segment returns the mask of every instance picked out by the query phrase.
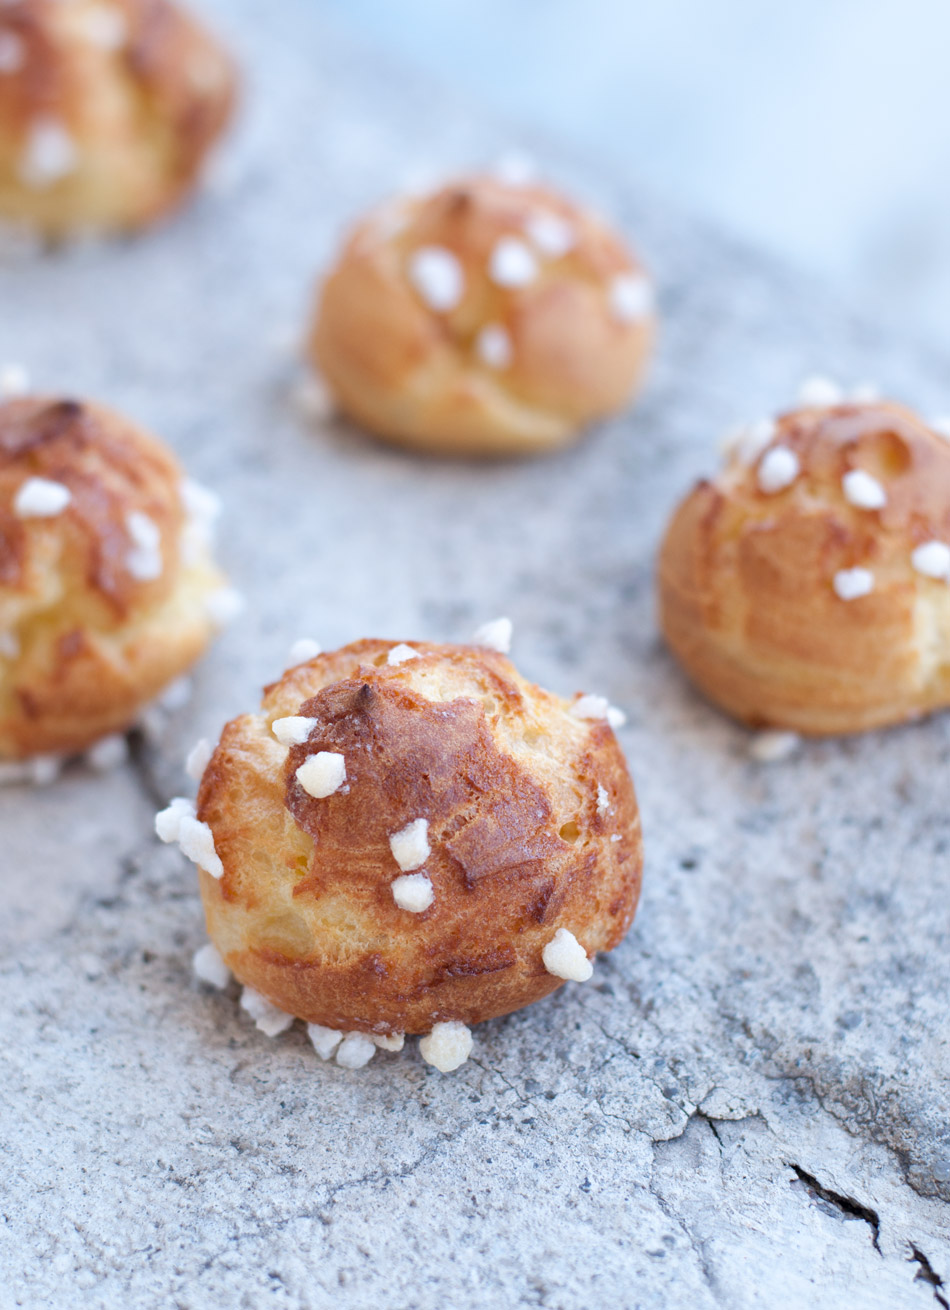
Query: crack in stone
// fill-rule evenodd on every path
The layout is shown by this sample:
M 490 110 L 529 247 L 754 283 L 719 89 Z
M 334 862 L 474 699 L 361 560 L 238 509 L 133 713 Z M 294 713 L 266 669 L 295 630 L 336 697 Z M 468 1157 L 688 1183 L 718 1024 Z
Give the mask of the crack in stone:
M 155 780 L 149 761 L 149 747 L 144 733 L 134 729 L 128 736 L 128 767 L 146 800 L 158 810 L 164 808 L 168 802 Z
M 918 1185 L 911 1174 L 909 1153 L 877 1132 L 867 1130 L 869 1125 L 850 1121 L 844 1113 L 838 1113 L 845 1108 L 833 1099 L 827 1105 L 824 1095 L 820 1092 L 814 1074 L 799 1072 L 782 1072 L 776 1074 L 762 1073 L 763 1078 L 768 1082 L 804 1082 L 810 1090 L 812 1098 L 820 1109 L 844 1129 L 849 1135 L 866 1145 L 873 1144 L 883 1147 L 893 1156 L 904 1183 L 921 1199 L 930 1200 L 934 1198 L 946 1199 L 939 1189 L 929 1190 Z
M 834 1191 L 820 1183 L 816 1178 L 794 1162 L 786 1161 L 787 1166 L 794 1170 L 799 1180 L 805 1184 L 810 1192 L 817 1198 L 833 1206 L 849 1218 L 859 1219 L 868 1224 L 872 1232 L 872 1245 L 879 1255 L 882 1254 L 879 1241 L 881 1223 L 878 1213 L 870 1207 L 864 1205 L 853 1198 Z
M 701 1275 L 715 1302 L 719 1305 L 725 1305 L 720 1293 L 714 1272 L 711 1267 L 704 1242 L 695 1236 L 685 1221 L 676 1212 L 656 1188 L 651 1179 L 648 1184 L 648 1189 L 665 1217 L 679 1228 L 686 1238 L 690 1248 L 696 1258 Z
M 944 1287 L 944 1280 L 933 1268 L 927 1256 L 915 1245 L 911 1242 L 910 1247 L 912 1254 L 909 1259 L 916 1262 L 919 1267 L 914 1280 L 924 1282 L 932 1286 L 934 1298 L 944 1310 L 950 1310 L 950 1302 L 940 1289 Z

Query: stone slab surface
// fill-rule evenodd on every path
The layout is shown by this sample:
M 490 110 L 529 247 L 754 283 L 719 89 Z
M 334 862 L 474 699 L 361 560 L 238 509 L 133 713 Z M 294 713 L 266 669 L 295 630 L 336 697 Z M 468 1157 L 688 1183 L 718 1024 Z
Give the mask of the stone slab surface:
M 667 511 L 692 478 L 711 467 L 718 433 L 789 400 L 801 375 L 821 368 L 852 382 L 869 377 L 930 413 L 947 409 L 947 360 L 830 303 L 819 287 L 666 210 L 582 161 L 545 157 L 553 175 L 598 197 L 638 239 L 659 278 L 665 328 L 649 391 L 637 410 L 571 451 L 537 463 L 477 466 L 422 461 L 378 446 L 340 423 L 304 424 L 289 400 L 295 374 L 284 341 L 301 324 L 313 276 L 348 216 L 419 168 L 486 161 L 514 142 L 442 91 L 407 81 L 345 44 L 308 4 L 221 0 L 210 6 L 250 67 L 248 112 L 224 174 L 194 210 L 147 241 L 83 250 L 0 270 L 0 356 L 25 362 L 41 385 L 101 396 L 152 424 L 227 501 L 222 552 L 250 607 L 197 673 L 195 697 L 151 748 L 108 779 L 73 769 L 50 790 L 0 795 L 0 989 L 0 1305 L 35 1307 L 578 1307 L 932 1306 L 950 1269 L 950 1062 L 946 1023 L 950 717 L 853 741 L 813 744 L 782 765 L 751 764 L 747 736 L 700 702 L 683 683 L 656 637 L 651 581 L 655 548 Z M 351 1073 L 319 1063 L 299 1030 L 269 1042 L 224 995 L 194 982 L 189 957 L 204 938 L 193 870 L 149 835 L 153 804 L 184 787 L 180 761 L 193 740 L 252 703 L 297 636 L 316 635 L 327 647 L 364 635 L 455 639 L 501 612 L 516 620 L 515 655 L 526 674 L 561 691 L 600 690 L 629 711 L 626 745 L 642 802 L 648 857 L 642 909 L 627 942 L 597 965 L 593 982 L 478 1030 L 473 1060 L 449 1078 L 426 1067 L 414 1049 Z

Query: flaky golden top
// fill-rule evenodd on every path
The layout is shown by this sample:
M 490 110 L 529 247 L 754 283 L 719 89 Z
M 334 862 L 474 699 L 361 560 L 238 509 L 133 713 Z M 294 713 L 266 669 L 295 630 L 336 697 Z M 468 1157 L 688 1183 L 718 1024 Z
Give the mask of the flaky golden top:
M 815 731 L 849 731 L 906 717 L 950 701 L 950 443 L 911 411 L 897 404 L 881 402 L 801 409 L 748 432 L 736 444 L 720 477 L 700 484 L 673 515 L 659 562 L 662 619 L 672 647 L 706 692 L 746 719 Z
M 242 716 L 227 726 L 202 780 L 197 813 L 211 828 L 224 875 L 219 882 L 201 875 L 210 934 L 237 976 L 289 1012 L 336 1028 L 425 1032 L 443 1018 L 474 1022 L 524 1005 L 558 986 L 540 954 L 559 926 L 566 926 L 590 953 L 615 946 L 631 921 L 639 889 L 641 853 L 637 805 L 621 752 L 607 722 L 576 719 L 567 703 L 526 682 L 503 655 L 473 647 L 413 643 L 417 656 L 395 666 L 386 662 L 394 643 L 365 640 L 291 670 L 265 693 L 262 716 Z M 392 886 L 401 873 L 391 838 L 421 819 L 427 824 L 429 853 L 421 864 L 433 887 L 432 905 L 419 914 L 399 907 Z M 321 751 L 344 757 L 346 782 L 321 800 L 308 794 L 296 777 L 301 764 Z M 271 725 L 290 714 L 313 720 L 305 741 L 287 748 L 276 741 Z
M 315 360 L 346 409 L 384 435 L 443 449 L 529 449 L 558 443 L 584 423 L 620 408 L 628 399 L 642 368 L 652 333 L 652 290 L 641 265 L 622 240 L 594 215 L 546 186 L 513 186 L 485 175 L 455 181 L 427 196 L 392 200 L 357 226 L 323 288 L 313 338 Z
M 235 96 L 236 72 L 228 55 L 187 10 L 169 0 L 13 0 L 0 6 L 0 214 L 30 222 L 54 236 L 81 227 L 121 228 L 148 221 L 174 206 L 192 181 L 204 155 L 230 116 Z
M 80 752 L 104 735 L 129 728 L 142 708 L 198 658 L 220 625 L 223 580 L 210 556 L 211 524 L 216 510 L 214 496 L 183 478 L 176 460 L 165 446 L 120 415 L 98 404 L 29 396 L 0 405 L 0 758 Z
M 33 597 L 39 604 L 54 577 L 74 605 L 82 597 L 121 620 L 137 605 L 153 605 L 175 585 L 184 523 L 181 471 L 171 451 L 114 411 L 92 403 L 33 397 L 0 404 L 0 627 L 5 615 L 16 611 L 18 618 Z M 56 487 L 68 501 L 56 512 Z M 154 563 L 145 559 L 154 540 Z

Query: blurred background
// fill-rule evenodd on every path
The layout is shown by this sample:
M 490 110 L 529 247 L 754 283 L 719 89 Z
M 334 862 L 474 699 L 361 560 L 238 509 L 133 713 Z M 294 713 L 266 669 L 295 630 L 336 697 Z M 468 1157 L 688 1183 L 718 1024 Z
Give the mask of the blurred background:
M 324 0 L 338 24 L 531 132 L 555 138 L 752 241 L 826 277 L 832 284 L 886 318 L 893 328 L 950 344 L 950 0 L 798 0 L 790 5 L 751 0 L 669 0 L 645 5 L 632 0 L 380 0 Z

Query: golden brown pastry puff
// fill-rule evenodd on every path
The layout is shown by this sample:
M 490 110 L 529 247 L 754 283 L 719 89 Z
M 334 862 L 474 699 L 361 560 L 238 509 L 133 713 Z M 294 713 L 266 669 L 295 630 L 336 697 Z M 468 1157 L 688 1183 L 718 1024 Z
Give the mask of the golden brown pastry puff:
M 213 513 L 212 494 L 184 480 L 177 462 L 164 446 L 119 415 L 98 405 L 26 396 L 0 405 L 0 759 L 19 759 L 44 753 L 77 754 L 105 735 L 129 728 L 141 709 L 200 656 L 223 618 L 231 595 L 210 558 L 207 525 Z
M 266 691 L 261 712 L 230 721 L 203 772 L 196 809 L 179 799 L 157 818 L 158 835 L 181 846 L 198 863 L 209 936 L 224 962 L 247 988 L 246 1005 L 256 1017 L 272 1007 L 310 1022 L 315 1045 L 349 1032 L 386 1045 L 408 1033 L 429 1034 L 422 1054 L 439 1068 L 459 1064 L 472 1044 L 466 1026 L 518 1009 L 551 993 L 566 979 L 587 980 L 594 954 L 617 946 L 632 921 L 640 888 L 642 838 L 633 787 L 601 697 L 562 699 L 526 682 L 502 653 L 487 647 L 364 640 L 291 668 Z
M 700 689 L 714 702 L 745 723 L 819 734 L 855 732 L 895 723 L 948 705 L 950 695 L 950 441 L 916 415 L 897 403 L 844 401 L 833 405 L 812 405 L 753 426 L 736 441 L 718 478 L 700 483 L 680 505 L 669 524 L 659 561 L 660 622 L 672 651 Z
M 452 182 L 426 197 L 396 200 L 371 213 L 351 234 L 322 288 L 309 342 L 312 360 L 343 410 L 372 432 L 398 443 L 441 453 L 492 455 L 533 453 L 564 445 L 590 422 L 624 408 L 642 380 L 654 330 L 652 286 L 641 265 L 621 239 L 592 214 L 547 187 L 511 185 L 486 175 Z
M 0 219 L 22 225 L 55 240 L 77 233 L 122 231 L 144 226 L 177 207 L 193 185 L 203 160 L 230 117 L 235 97 L 236 73 L 229 56 L 189 13 L 170 0 L 8 0 L 0 5 Z

